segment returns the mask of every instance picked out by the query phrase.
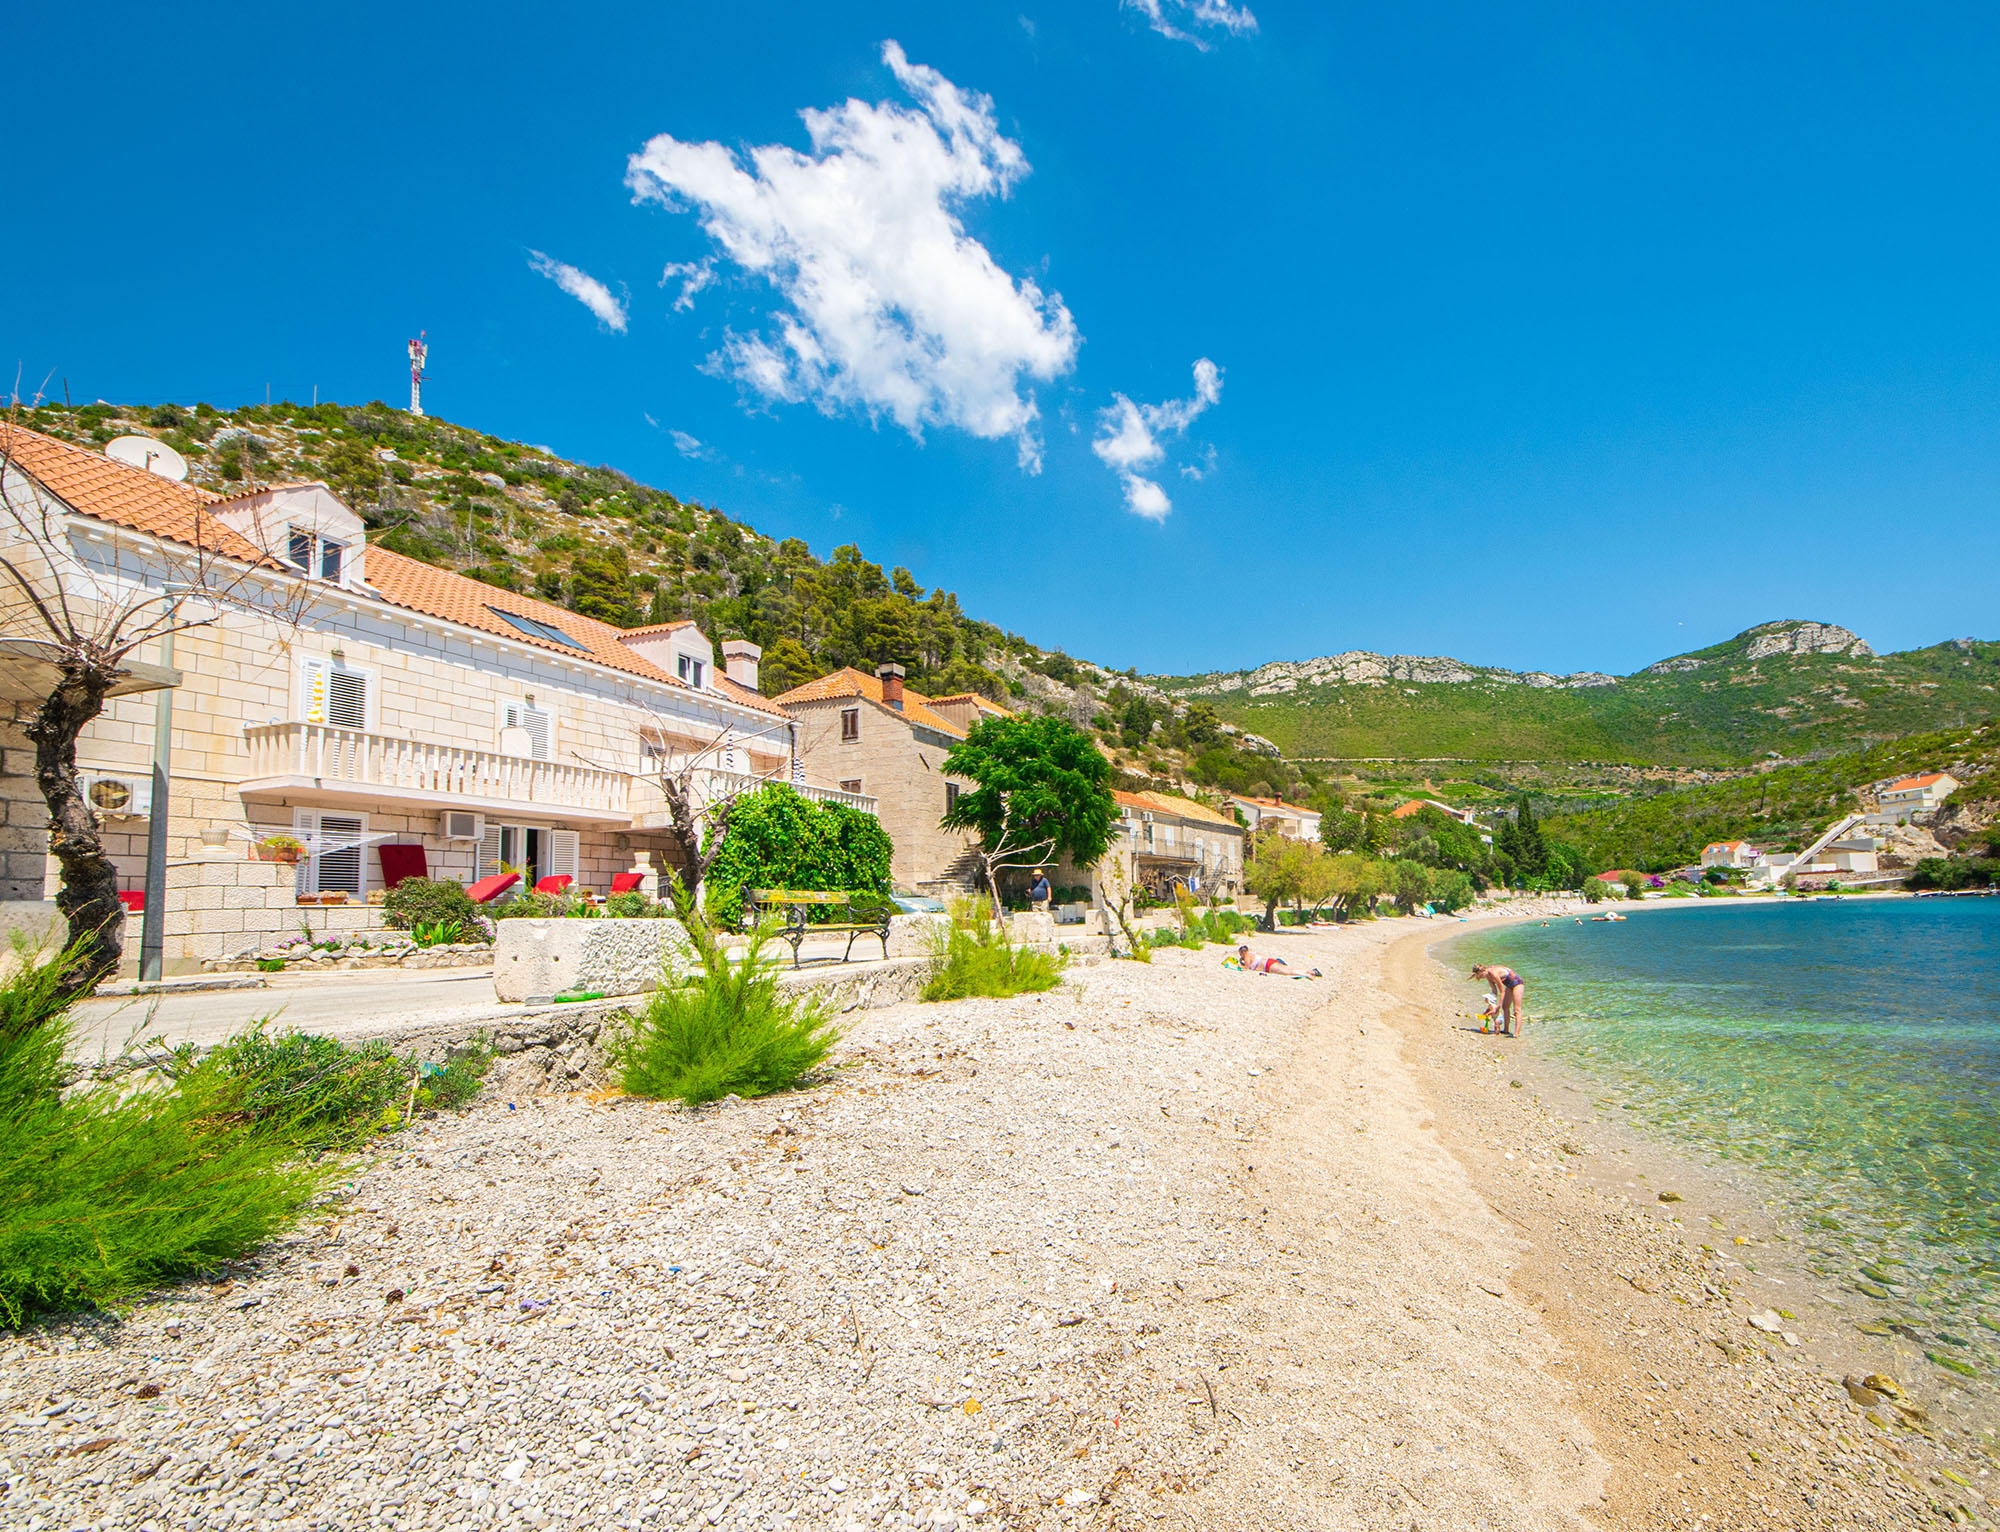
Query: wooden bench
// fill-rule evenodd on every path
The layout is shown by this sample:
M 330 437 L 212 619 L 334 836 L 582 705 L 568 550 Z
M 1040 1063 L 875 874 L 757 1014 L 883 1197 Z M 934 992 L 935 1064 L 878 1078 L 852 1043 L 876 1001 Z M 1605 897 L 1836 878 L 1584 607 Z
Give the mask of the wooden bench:
M 809 937 L 846 935 L 848 941 L 841 962 L 851 961 L 852 942 L 860 936 L 873 935 L 881 941 L 885 961 L 891 919 L 900 911 L 887 897 L 838 891 L 795 891 L 745 888 L 742 892 L 743 903 L 742 926 L 748 932 L 769 915 L 778 915 L 782 921 L 774 934 L 792 947 L 795 969 L 800 967 L 799 948 Z M 847 918 L 814 923 L 808 921 L 809 912 L 820 908 Z

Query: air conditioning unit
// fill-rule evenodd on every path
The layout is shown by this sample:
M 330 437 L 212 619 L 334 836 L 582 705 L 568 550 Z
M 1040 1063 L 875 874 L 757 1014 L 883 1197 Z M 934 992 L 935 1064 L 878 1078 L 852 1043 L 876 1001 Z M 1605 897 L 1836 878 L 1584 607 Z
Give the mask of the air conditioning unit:
M 150 816 L 152 782 L 150 772 L 83 770 L 79 774 L 85 797 L 101 818 L 141 818 Z
M 483 839 L 484 831 L 483 815 L 467 811 L 446 811 L 443 816 L 444 824 L 444 838 L 448 841 L 479 841 Z

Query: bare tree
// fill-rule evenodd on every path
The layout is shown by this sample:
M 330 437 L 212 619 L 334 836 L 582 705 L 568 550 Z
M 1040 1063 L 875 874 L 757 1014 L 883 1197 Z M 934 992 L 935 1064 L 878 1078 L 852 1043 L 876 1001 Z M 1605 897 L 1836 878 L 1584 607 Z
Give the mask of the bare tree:
M 662 743 L 653 744 L 651 778 L 664 800 L 671 832 L 684 857 L 685 875 L 682 880 L 688 897 L 696 902 L 726 838 L 730 817 L 737 801 L 774 781 L 783 781 L 785 768 L 763 773 L 736 770 L 725 764 L 730 752 L 749 738 L 728 727 L 713 740 L 682 754 L 673 753 Z M 651 732 L 656 740 L 665 741 L 671 722 L 656 715 Z
M 1011 826 L 1012 795 L 1003 791 L 999 796 L 1003 829 L 996 841 L 989 845 L 983 837 L 973 849 L 985 875 L 996 919 L 1004 920 L 1005 913 L 998 882 L 999 874 L 1006 871 L 1040 866 L 1049 859 L 1055 844 L 1053 836 L 1030 841 L 1025 833 Z
M 132 675 L 130 664 L 145 645 L 216 622 L 225 607 L 247 606 L 297 622 L 302 582 L 291 576 L 292 592 L 272 591 L 270 576 L 290 573 L 201 510 L 195 492 L 161 485 L 180 504 L 176 527 L 188 540 L 150 535 L 110 539 L 87 558 L 72 540 L 69 509 L 42 487 L 25 461 L 33 441 L 12 416 L 0 421 L 0 637 L 11 663 L 32 675 L 44 690 L 23 727 L 35 750 L 36 779 L 50 816 L 50 849 L 61 869 L 56 904 L 65 919 L 72 958 L 63 980 L 70 992 L 84 991 L 119 964 L 122 943 L 116 867 L 103 848 L 98 819 L 77 778 L 76 747 L 80 734 L 103 710 L 107 697 Z M 151 812 L 164 815 L 169 805 L 156 801 Z

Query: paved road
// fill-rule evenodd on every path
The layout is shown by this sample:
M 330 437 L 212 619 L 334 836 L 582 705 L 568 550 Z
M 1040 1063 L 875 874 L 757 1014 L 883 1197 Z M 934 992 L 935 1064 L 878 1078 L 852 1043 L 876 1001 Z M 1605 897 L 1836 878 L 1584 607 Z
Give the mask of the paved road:
M 365 1034 L 393 1023 L 444 1021 L 465 1013 L 498 1009 L 489 970 L 394 970 L 273 976 L 268 988 L 89 1000 L 77 1007 L 75 1056 L 91 1058 L 114 1053 L 142 1026 L 145 1037 L 167 1043 L 219 1041 L 261 1017 L 274 1017 L 275 1025 L 336 1036 Z

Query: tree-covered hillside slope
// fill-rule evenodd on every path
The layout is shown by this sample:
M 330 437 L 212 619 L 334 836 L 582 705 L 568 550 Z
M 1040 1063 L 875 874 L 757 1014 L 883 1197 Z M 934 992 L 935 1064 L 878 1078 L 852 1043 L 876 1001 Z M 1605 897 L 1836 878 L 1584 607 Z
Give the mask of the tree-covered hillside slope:
M 1771 754 L 1798 759 L 1928 730 L 1962 726 L 2000 713 L 2000 643 L 1965 638 L 1899 654 L 1877 655 L 1847 630 L 1802 620 L 1762 624 L 1712 647 L 1663 661 L 1629 677 L 1524 675 L 1441 660 L 1355 655 L 1264 667 L 1254 672 L 1152 680 L 1174 697 L 1209 700 L 1223 719 L 1276 742 L 1287 755 L 1304 759 L 1451 758 L 1473 761 L 1596 761 L 1739 767 Z
M 1579 849 L 1591 867 L 1629 867 L 1654 871 L 1696 863 L 1705 844 L 1732 839 L 1752 840 L 1769 849 L 1796 849 L 1846 814 L 1875 807 L 1866 790 L 1898 777 L 1927 770 L 1948 770 L 1964 785 L 1959 798 L 1968 803 L 1985 803 L 2000 795 L 2000 723 L 1988 722 L 1977 727 L 1912 735 L 1864 750 L 1750 774 L 1731 780 L 1672 790 L 1572 812 L 1553 812 L 1542 821 L 1545 832 Z

